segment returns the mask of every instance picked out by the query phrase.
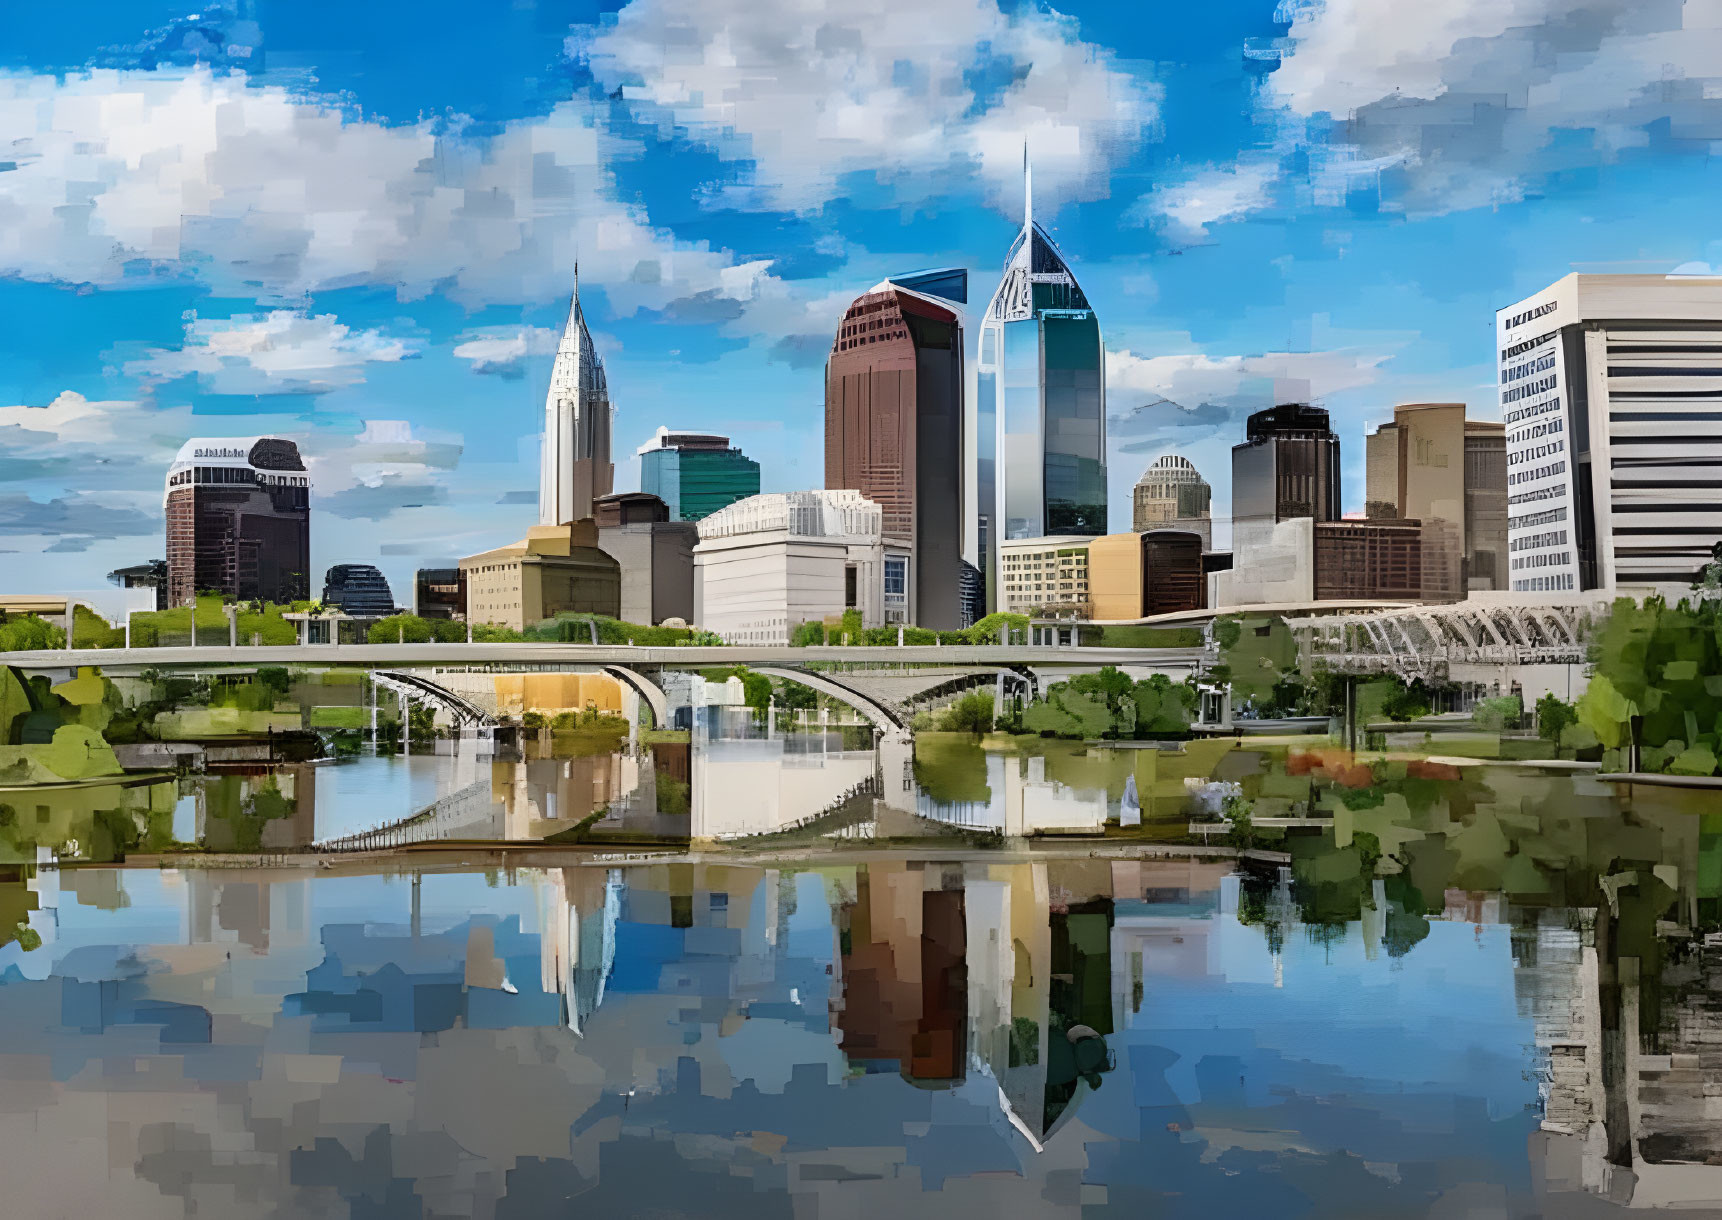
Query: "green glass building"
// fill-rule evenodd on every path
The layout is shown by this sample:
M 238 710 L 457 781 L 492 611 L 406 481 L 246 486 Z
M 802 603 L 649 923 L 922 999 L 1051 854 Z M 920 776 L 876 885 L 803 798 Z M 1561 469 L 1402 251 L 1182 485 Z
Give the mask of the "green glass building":
M 727 436 L 690 432 L 673 432 L 661 426 L 652 440 L 638 450 L 641 462 L 641 491 L 660 497 L 669 508 L 671 520 L 697 521 L 737 501 L 760 493 L 760 465 L 732 446 Z

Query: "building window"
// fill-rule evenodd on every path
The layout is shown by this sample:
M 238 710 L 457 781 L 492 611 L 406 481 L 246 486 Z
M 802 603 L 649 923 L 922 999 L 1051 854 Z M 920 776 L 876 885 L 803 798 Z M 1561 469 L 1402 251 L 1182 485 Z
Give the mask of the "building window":
M 858 575 L 857 568 L 853 565 L 846 565 L 845 570 L 845 600 L 844 604 L 846 609 L 856 608 L 858 604 Z

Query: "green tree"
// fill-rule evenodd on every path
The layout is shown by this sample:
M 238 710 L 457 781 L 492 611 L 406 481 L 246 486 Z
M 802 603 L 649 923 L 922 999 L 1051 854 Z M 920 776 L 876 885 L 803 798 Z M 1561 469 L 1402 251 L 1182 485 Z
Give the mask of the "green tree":
M 1578 721 L 1573 705 L 1560 699 L 1553 692 L 1544 694 L 1534 706 L 1539 737 L 1558 745 L 1564 730 Z

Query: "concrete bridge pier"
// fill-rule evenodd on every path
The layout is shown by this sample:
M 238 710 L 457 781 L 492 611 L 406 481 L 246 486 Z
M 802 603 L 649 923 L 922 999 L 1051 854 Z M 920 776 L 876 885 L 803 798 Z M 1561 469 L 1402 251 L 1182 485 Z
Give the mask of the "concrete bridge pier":
M 913 774 L 913 734 L 906 730 L 892 729 L 879 733 L 877 744 L 881 777 L 881 799 L 888 808 L 910 814 L 917 813 L 917 790 Z

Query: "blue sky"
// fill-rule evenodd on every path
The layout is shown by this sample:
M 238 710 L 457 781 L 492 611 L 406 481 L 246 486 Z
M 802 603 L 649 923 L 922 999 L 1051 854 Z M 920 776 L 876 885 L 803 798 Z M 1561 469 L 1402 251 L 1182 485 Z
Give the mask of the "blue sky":
M 727 430 L 761 465 L 768 490 L 820 482 L 823 356 L 842 306 L 885 274 L 933 265 L 967 265 L 982 306 L 1021 214 L 1019 163 L 1025 138 L 1035 155 L 1036 204 L 1098 309 L 1107 346 L 1112 526 L 1127 528 L 1130 484 L 1159 453 L 1183 452 L 1215 483 L 1217 515 L 1229 501 L 1229 452 L 1250 409 L 1308 397 L 1332 409 L 1344 446 L 1347 507 L 1362 504 L 1362 433 L 1397 401 L 1460 400 L 1493 417 L 1492 312 L 1573 269 L 1658 271 L 1722 261 L 1712 205 L 1722 174 L 1708 154 L 1722 131 L 1722 31 L 1707 10 L 1666 0 L 1457 0 L 1409 9 L 1390 0 L 1167 6 L 967 0 L 629 0 L 625 3 L 267 0 L 206 7 L 105 0 L 9 12 L 0 64 L 0 321 L 0 591 L 91 590 L 111 567 L 161 555 L 161 484 L 171 453 L 190 435 L 292 434 L 314 458 L 313 563 L 380 562 L 404 599 L 411 569 L 513 539 L 532 517 L 541 402 L 575 264 L 615 401 L 619 488 L 636 486 L 633 450 L 661 424 Z

